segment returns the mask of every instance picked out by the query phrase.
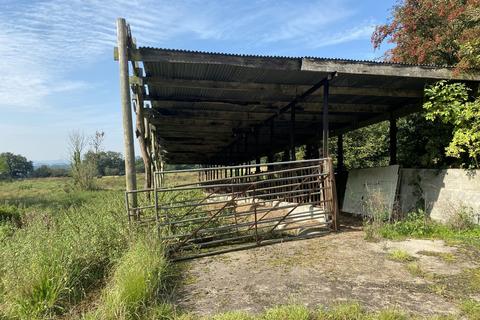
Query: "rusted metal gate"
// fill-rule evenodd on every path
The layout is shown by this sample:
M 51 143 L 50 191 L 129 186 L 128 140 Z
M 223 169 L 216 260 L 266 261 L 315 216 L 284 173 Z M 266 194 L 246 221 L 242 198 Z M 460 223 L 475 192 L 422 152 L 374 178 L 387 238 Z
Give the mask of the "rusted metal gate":
M 319 159 L 236 166 L 220 166 L 187 170 L 166 171 L 155 173 L 155 188 L 147 190 L 139 190 L 126 193 L 127 211 L 130 219 L 140 223 L 155 222 L 158 227 L 159 235 L 167 244 L 174 259 L 184 259 L 241 249 L 282 241 L 317 236 L 336 229 L 336 219 L 338 211 L 333 170 L 331 159 Z M 135 208 L 129 204 L 129 193 L 144 194 L 143 200 Z

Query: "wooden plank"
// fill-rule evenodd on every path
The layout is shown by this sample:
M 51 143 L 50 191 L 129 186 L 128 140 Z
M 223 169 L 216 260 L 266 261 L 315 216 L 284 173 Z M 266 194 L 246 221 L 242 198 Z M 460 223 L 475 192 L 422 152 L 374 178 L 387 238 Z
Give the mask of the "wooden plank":
M 202 94 L 201 96 L 169 95 L 162 96 L 150 94 L 145 96 L 145 100 L 152 101 L 159 101 L 186 102 L 195 103 L 199 102 L 208 103 L 231 103 L 239 105 L 272 105 L 282 103 L 287 104 L 294 99 L 290 96 L 281 95 L 277 96 L 251 96 L 247 94 L 245 96 L 231 95 L 217 93 L 210 95 Z M 369 96 L 357 94 L 350 94 L 348 95 L 330 95 L 331 102 L 343 104 L 346 103 L 372 104 L 395 105 L 401 104 L 401 101 L 406 100 L 422 101 L 422 97 L 412 97 L 392 96 L 388 97 L 380 96 Z M 309 103 L 313 102 L 320 103 L 324 100 L 322 96 L 313 96 L 308 98 Z
M 150 118 L 151 123 L 155 125 L 160 125 L 163 127 L 168 128 L 180 126 L 188 126 L 192 128 L 204 126 L 212 126 L 216 128 L 230 128 L 251 126 L 257 124 L 262 124 L 262 120 L 256 119 L 231 119 L 221 118 L 197 117 L 193 118 L 189 116 L 188 117 L 172 116 L 155 116 L 154 118 Z M 347 123 L 357 118 L 357 114 L 350 115 L 345 113 L 343 114 L 335 114 L 329 115 L 329 121 L 332 123 Z M 306 116 L 297 116 L 296 123 L 300 125 L 308 125 L 322 120 L 322 116 L 319 113 L 318 115 Z M 281 127 L 283 122 L 286 126 L 290 123 L 286 118 L 283 120 L 279 118 L 276 122 L 277 127 Z
M 191 111 L 193 112 L 199 110 L 224 112 L 243 113 L 249 112 L 252 113 L 273 113 L 279 111 L 277 110 L 285 105 L 281 103 L 263 104 L 258 104 L 244 105 L 232 103 L 207 102 L 195 102 L 173 101 L 154 101 L 151 105 L 155 108 L 165 108 L 170 109 Z M 382 113 L 387 112 L 393 107 L 389 105 L 375 104 L 338 103 L 329 103 L 329 107 L 332 112 L 353 112 Z M 303 109 L 305 111 L 313 111 L 321 109 L 322 103 L 302 102 L 297 104 L 297 114 L 299 109 Z
M 471 80 L 480 81 L 480 73 L 462 74 L 455 74 L 452 67 L 442 67 L 424 66 L 397 64 L 370 62 L 362 62 L 307 58 L 302 58 L 301 71 L 327 72 L 336 71 L 339 75 L 346 74 L 372 75 L 377 76 L 416 78 L 427 79 L 443 79 L 466 80 Z
M 222 121 L 227 120 L 247 122 L 257 122 L 262 121 L 275 114 L 271 112 L 264 112 L 260 113 L 256 112 L 222 111 L 198 110 L 186 109 L 175 109 L 157 108 L 149 112 L 149 118 L 158 119 L 185 119 L 190 119 L 194 120 L 199 119 L 208 119 L 212 121 Z M 297 119 L 301 121 L 313 121 L 322 117 L 321 108 L 314 111 L 303 111 L 296 108 Z M 358 112 L 340 112 L 332 111 L 331 114 L 339 117 L 344 116 L 347 118 L 358 115 Z M 286 121 L 289 119 L 288 115 L 283 114 L 279 116 L 277 121 Z M 364 112 L 361 114 L 373 116 L 381 112 Z
M 158 77 L 147 77 L 139 79 L 134 77 L 132 81 L 144 83 L 150 86 L 168 88 L 183 88 L 209 90 L 222 90 L 227 93 L 230 92 L 247 92 L 252 95 L 259 94 L 274 96 L 291 96 L 290 100 L 298 94 L 309 89 L 312 85 L 290 85 L 270 83 L 239 82 L 229 81 L 192 80 L 168 78 Z M 330 89 L 330 95 L 357 95 L 368 96 L 391 97 L 404 97 L 419 98 L 423 97 L 423 89 L 418 90 L 412 89 L 384 88 L 360 87 L 353 87 L 336 86 L 332 83 Z M 323 96 L 322 90 L 310 94 L 313 96 Z
M 228 65 L 241 67 L 267 69 L 274 70 L 295 71 L 299 71 L 301 67 L 301 58 L 263 57 L 265 56 L 246 56 L 197 52 L 193 52 L 178 50 L 161 49 L 151 48 L 139 48 L 129 50 L 129 56 L 132 61 L 154 62 L 167 63 L 200 64 L 221 65 Z

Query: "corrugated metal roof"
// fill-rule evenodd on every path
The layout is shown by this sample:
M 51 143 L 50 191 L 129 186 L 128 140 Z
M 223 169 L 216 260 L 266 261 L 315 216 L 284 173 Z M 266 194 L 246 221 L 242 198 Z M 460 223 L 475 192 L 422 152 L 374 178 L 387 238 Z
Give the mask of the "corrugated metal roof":
M 205 54 L 215 56 L 245 57 L 258 58 L 288 59 L 312 59 L 322 61 L 340 62 L 353 63 L 363 63 L 383 65 L 402 66 L 413 66 L 433 68 L 453 68 L 453 66 L 446 65 L 426 64 L 418 64 L 395 62 L 377 60 L 357 59 L 337 58 L 333 58 L 310 56 L 291 56 L 269 55 L 242 54 L 232 53 L 228 53 L 208 51 L 191 50 L 179 49 L 165 48 L 149 47 L 139 47 L 152 50 L 166 51 L 174 53 L 201 54 Z
M 282 151 L 289 146 L 290 119 L 288 114 L 275 119 L 275 135 L 273 141 L 264 121 L 309 88 L 325 78 L 333 71 L 339 71 L 339 75 L 330 82 L 330 128 L 334 134 L 388 119 L 391 115 L 398 117 L 421 109 L 424 86 L 449 75 L 451 71 L 442 66 L 403 64 L 377 61 L 305 57 L 265 56 L 143 47 L 139 49 L 140 56 L 148 54 L 148 59 L 142 63 L 146 74 L 145 82 L 148 87 L 148 99 L 152 100 L 153 111 L 148 113 L 153 124 L 157 126 L 157 135 L 166 150 L 169 161 L 173 163 L 202 163 L 221 156 L 234 143 L 238 144 L 236 160 L 254 159 L 257 149 L 252 144 L 253 137 L 249 135 L 250 145 L 245 147 L 239 139 L 239 132 L 253 132 L 253 127 L 262 125 L 259 140 L 259 147 L 264 153 Z M 295 127 L 295 141 L 298 146 L 316 138 L 322 118 L 322 96 L 321 91 L 305 100 L 309 103 L 308 108 L 299 103 Z

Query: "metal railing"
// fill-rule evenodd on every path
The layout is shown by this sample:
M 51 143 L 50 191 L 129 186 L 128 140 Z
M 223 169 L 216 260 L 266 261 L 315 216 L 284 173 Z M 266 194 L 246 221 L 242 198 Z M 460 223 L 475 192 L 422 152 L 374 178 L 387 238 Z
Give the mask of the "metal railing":
M 314 236 L 335 230 L 338 211 L 333 170 L 331 158 L 249 165 L 213 167 L 185 170 L 155 172 L 155 185 L 153 189 L 126 192 L 126 208 L 130 220 L 141 222 L 156 222 L 160 236 L 168 244 L 173 255 L 178 259 L 188 258 L 261 245 L 278 241 L 284 241 Z M 129 203 L 129 196 L 132 192 L 142 196 L 135 207 Z

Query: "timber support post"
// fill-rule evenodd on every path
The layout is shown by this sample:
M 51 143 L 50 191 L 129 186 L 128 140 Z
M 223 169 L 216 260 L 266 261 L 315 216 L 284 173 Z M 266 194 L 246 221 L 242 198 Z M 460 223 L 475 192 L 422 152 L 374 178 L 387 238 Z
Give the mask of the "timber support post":
M 390 160 L 389 165 L 393 165 L 397 164 L 397 131 L 398 131 L 397 127 L 396 118 L 392 115 L 391 114 L 389 121 L 389 138 L 390 136 L 389 147 Z
M 125 160 L 126 190 L 129 191 L 137 190 L 136 181 L 134 143 L 132 121 L 132 114 L 131 99 L 129 81 L 128 54 L 128 31 L 126 21 L 122 18 L 117 18 L 117 33 L 118 55 L 120 74 L 120 87 L 124 138 Z M 135 193 L 130 193 L 130 202 L 133 207 L 137 207 L 137 197 Z
M 328 109 L 329 85 L 329 79 L 327 79 L 324 84 L 323 87 L 323 135 L 322 140 L 323 144 L 322 151 L 322 157 L 325 158 L 329 157 L 328 143 L 329 129 Z

